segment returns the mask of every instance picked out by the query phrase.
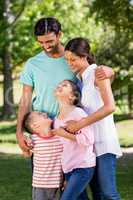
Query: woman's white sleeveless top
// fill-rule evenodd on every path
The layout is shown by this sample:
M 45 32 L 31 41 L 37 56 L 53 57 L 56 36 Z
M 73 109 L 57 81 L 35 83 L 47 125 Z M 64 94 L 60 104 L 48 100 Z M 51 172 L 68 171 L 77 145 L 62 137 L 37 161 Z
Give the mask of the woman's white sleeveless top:
M 113 116 L 111 113 L 110 115 L 109 115 L 103 119 L 98 121 L 93 124 L 92 125 L 95 137 L 95 151 L 97 156 L 104 155 L 102 154 L 111 153 L 117 155 L 117 157 L 121 156 L 122 154 L 119 143 L 117 135 L 116 128 L 114 123 Z M 97 66 L 96 64 L 92 64 L 83 72 L 82 77 L 82 84 L 83 82 L 82 89 L 82 97 L 81 102 L 83 106 L 85 111 L 89 114 L 91 114 L 98 110 L 99 108 L 103 106 L 103 101 L 100 94 L 99 89 L 94 85 L 95 77 L 95 70 Z

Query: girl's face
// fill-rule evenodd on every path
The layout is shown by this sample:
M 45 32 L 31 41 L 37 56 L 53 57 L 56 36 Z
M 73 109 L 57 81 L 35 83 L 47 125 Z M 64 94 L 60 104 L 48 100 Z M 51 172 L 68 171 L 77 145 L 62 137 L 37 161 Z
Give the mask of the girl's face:
M 83 64 L 86 59 L 85 57 L 80 57 L 70 51 L 65 51 L 65 57 L 67 61 L 70 66 L 71 70 L 76 73 L 80 73 L 83 69 L 84 64 L 83 66 Z
M 70 101 L 75 98 L 74 97 L 72 90 L 72 87 L 69 81 L 65 80 L 63 81 L 59 84 L 55 90 L 55 95 L 58 100 L 62 100 L 65 101 L 70 100 Z

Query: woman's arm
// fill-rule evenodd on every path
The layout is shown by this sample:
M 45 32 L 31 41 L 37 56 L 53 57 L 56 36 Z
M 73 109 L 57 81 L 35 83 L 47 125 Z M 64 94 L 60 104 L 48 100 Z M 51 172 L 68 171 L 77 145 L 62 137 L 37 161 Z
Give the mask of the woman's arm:
M 99 89 L 103 102 L 103 106 L 97 110 L 97 111 L 86 117 L 77 122 L 67 122 L 67 126 L 66 129 L 71 132 L 75 132 L 81 129 L 82 128 L 102 119 L 110 114 L 115 111 L 115 103 L 114 98 L 112 93 L 111 84 L 109 79 L 104 79 L 106 80 L 96 80 L 95 82 L 97 86 Z

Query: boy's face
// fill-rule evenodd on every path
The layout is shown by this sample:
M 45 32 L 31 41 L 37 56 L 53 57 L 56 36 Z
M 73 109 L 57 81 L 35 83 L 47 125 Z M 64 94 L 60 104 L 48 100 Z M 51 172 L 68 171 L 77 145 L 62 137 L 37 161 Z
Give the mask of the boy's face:
M 43 134 L 44 132 L 48 132 L 50 130 L 52 122 L 53 121 L 49 118 L 48 117 L 46 113 L 38 112 L 34 112 L 36 111 L 32 112 L 30 118 L 31 116 L 31 122 L 30 126 L 33 132 L 34 133 L 39 134 Z

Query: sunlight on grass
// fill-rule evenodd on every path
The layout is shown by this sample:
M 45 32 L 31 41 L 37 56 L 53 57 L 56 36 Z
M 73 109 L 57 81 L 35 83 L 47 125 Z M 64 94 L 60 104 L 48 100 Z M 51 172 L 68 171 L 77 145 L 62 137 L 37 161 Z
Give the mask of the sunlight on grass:
M 116 125 L 118 132 L 119 137 L 121 146 L 128 147 L 133 146 L 133 120 L 126 120 L 116 123 Z

